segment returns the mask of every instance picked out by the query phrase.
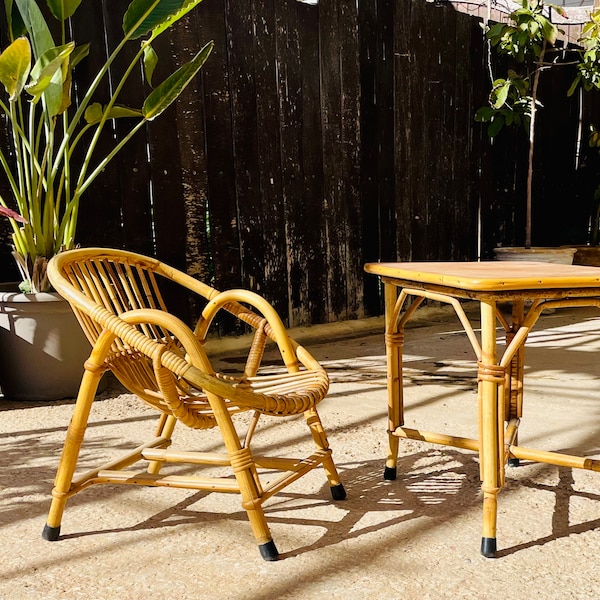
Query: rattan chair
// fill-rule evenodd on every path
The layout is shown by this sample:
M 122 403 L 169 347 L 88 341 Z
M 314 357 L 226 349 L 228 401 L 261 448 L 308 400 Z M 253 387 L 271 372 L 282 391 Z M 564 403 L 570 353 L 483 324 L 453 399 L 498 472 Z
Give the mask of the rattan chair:
M 70 303 L 93 348 L 85 369 L 52 492 L 53 499 L 42 537 L 52 541 L 59 539 L 62 517 L 67 499 L 95 483 L 177 487 L 240 494 L 263 559 L 276 561 L 278 554 L 263 512 L 263 502 L 313 469 L 323 465 L 334 500 L 345 499 L 346 493 L 340 481 L 316 407 L 328 390 L 328 376 L 318 362 L 302 347 L 290 339 L 278 315 L 266 300 L 249 290 L 219 291 L 155 259 L 124 251 L 97 248 L 68 251 L 53 257 L 48 270 L 53 287 Z M 109 369 L 125 387 L 160 413 L 154 438 L 125 455 L 74 477 L 78 458 L 100 378 Z M 238 376 L 214 371 L 204 347 L 209 329 L 220 310 L 232 314 L 254 332 L 243 372 Z M 305 458 L 255 455 L 250 444 L 264 417 L 304 416 L 316 448 Z M 167 279 L 198 295 L 206 303 L 194 331 L 168 311 L 160 290 Z M 170 449 L 175 425 L 179 422 L 198 431 L 218 427 L 224 444 L 222 453 Z M 268 341 L 274 342 L 282 359 L 281 369 L 259 369 Z M 193 474 L 170 475 L 167 463 L 189 463 L 199 470 Z M 228 467 L 226 477 L 214 477 L 214 466 Z M 202 468 L 212 469 L 207 477 Z M 235 413 L 246 413 L 246 419 Z

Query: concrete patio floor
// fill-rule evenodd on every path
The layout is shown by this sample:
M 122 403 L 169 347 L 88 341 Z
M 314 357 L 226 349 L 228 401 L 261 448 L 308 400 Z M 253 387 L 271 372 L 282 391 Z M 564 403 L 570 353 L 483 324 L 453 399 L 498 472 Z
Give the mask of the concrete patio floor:
M 0 400 L 0 599 L 132 600 L 143 599 L 378 599 L 586 599 L 598 598 L 600 542 L 600 474 L 537 464 L 508 469 L 507 485 L 499 497 L 498 537 L 499 557 L 491 560 L 480 557 L 481 511 L 478 459 L 473 453 L 412 441 L 401 441 L 397 481 L 382 481 L 386 439 L 385 355 L 381 318 L 295 332 L 328 369 L 332 382 L 330 394 L 319 407 L 348 495 L 347 501 L 332 502 L 323 472 L 315 470 L 266 504 L 267 517 L 282 559 L 271 564 L 261 560 L 238 496 L 156 488 L 95 486 L 68 501 L 59 542 L 41 540 L 56 466 L 74 403 L 70 400 L 44 405 Z M 562 309 L 542 317 L 528 344 L 525 413 L 519 436 L 523 445 L 591 455 L 600 455 L 600 365 L 600 313 L 591 309 Z M 475 367 L 465 335 L 447 311 L 424 311 L 418 325 L 406 333 L 407 425 L 473 437 L 476 433 Z M 153 412 L 131 396 L 114 389 L 99 396 L 92 413 L 84 454 L 85 462 L 138 442 L 153 431 Z M 304 440 L 304 424 L 297 420 L 271 426 L 266 442 L 277 447 L 289 435 L 294 446 Z M 181 428 L 175 431 L 182 446 L 204 438 L 216 441 L 215 432 L 199 433 Z

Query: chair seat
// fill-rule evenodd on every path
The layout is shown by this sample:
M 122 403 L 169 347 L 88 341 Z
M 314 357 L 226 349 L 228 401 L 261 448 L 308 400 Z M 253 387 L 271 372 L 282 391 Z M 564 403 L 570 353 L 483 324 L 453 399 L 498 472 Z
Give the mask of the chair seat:
M 270 375 L 257 376 L 240 379 L 218 373 L 216 377 L 231 384 L 236 391 L 246 390 L 250 391 L 263 399 L 264 407 L 255 409 L 264 414 L 283 416 L 301 414 L 314 407 L 325 397 L 328 389 L 328 380 L 326 374 L 319 370 L 307 370 L 293 373 L 286 372 Z

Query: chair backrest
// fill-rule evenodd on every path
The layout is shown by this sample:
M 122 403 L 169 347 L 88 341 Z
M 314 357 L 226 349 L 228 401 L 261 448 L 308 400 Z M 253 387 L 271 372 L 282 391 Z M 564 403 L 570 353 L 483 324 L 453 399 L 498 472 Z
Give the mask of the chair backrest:
M 221 292 L 157 260 L 127 251 L 97 248 L 85 248 L 60 253 L 51 260 L 48 270 L 50 280 L 57 291 L 69 301 L 87 337 L 100 356 L 105 368 L 110 369 L 125 387 L 159 410 L 171 413 L 184 402 L 190 403 L 202 391 L 212 390 L 233 403 L 233 395 L 241 407 L 245 401 L 252 402 L 245 382 L 257 374 L 266 343 L 270 339 L 276 342 L 287 371 L 291 374 L 299 373 L 300 365 L 317 372 L 326 390 L 328 383 L 324 371 L 310 355 L 290 339 L 277 313 L 262 297 L 246 290 L 232 290 Z M 235 393 L 225 389 L 226 378 L 216 374 L 204 350 L 209 328 L 219 310 L 225 310 L 253 328 L 255 334 L 242 376 L 235 381 Z M 206 303 L 194 330 L 169 313 L 161 292 L 162 280 L 173 282 L 203 298 Z M 199 411 L 192 411 L 184 420 L 191 421 Z M 189 383 L 190 378 L 194 380 L 195 391 Z
M 207 300 L 218 295 L 216 290 L 152 258 L 121 250 L 94 248 L 86 248 L 61 253 L 52 260 L 48 269 L 49 277 L 56 290 L 69 301 L 90 343 L 95 347 L 104 333 L 110 330 L 110 347 L 105 353 L 103 360 L 105 368 L 110 369 L 125 387 L 159 410 L 165 408 L 165 399 L 158 376 L 160 367 L 153 358 L 167 351 L 207 372 L 211 372 L 210 364 L 198 340 L 186 326 L 168 312 L 161 290 L 161 279 L 173 281 L 187 287 L 192 283 L 195 292 Z M 177 382 L 176 388 L 171 390 L 172 401 L 183 396 L 188 397 L 192 394 L 180 379 L 170 377 Z M 161 385 L 168 385 L 165 377 Z
M 160 276 L 177 281 L 179 272 L 167 267 L 157 260 L 127 251 L 87 248 L 61 253 L 55 257 L 49 270 L 49 276 L 53 285 L 72 305 L 90 342 L 94 344 L 103 328 L 98 323 L 93 315 L 96 308 L 100 305 L 116 316 L 132 310 L 148 308 L 162 310 L 168 312 L 159 285 Z M 196 292 L 208 299 L 218 294 L 216 290 L 193 279 Z

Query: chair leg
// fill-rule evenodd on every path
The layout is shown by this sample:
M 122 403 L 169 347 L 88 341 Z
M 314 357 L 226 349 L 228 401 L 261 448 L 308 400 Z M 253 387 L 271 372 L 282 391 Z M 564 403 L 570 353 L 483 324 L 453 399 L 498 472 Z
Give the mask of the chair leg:
M 242 497 L 242 507 L 246 510 L 251 528 L 258 544 L 261 556 L 268 561 L 274 561 L 278 559 L 279 554 L 271 536 L 262 505 L 262 492 L 257 483 L 259 479 L 255 464 L 250 450 L 246 448 L 239 448 L 238 450 L 229 454 L 232 466 Z
M 89 417 L 90 412 L 103 370 L 86 370 L 83 376 L 72 419 L 69 425 L 52 493 L 53 497 L 46 524 L 41 537 L 49 541 L 56 541 L 59 537 L 63 512 L 67 500 L 70 496 L 72 482 Z
M 258 544 L 261 556 L 268 561 L 274 561 L 278 559 L 279 554 L 271 535 L 262 506 L 262 491 L 255 462 L 250 449 L 243 446 L 231 418 L 222 400 L 209 396 L 211 403 L 228 455 L 242 498 L 242 506 L 246 511 L 255 538 Z
M 329 452 L 323 462 L 323 466 L 330 486 L 332 496 L 334 500 L 344 500 L 346 497 L 346 492 L 340 478 L 331 455 L 331 453 L 325 431 L 316 409 L 313 408 L 305 412 L 304 416 L 312 435 L 315 444 L 319 450 L 323 450 Z

